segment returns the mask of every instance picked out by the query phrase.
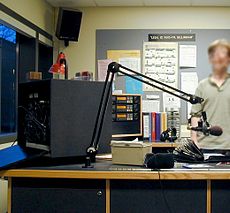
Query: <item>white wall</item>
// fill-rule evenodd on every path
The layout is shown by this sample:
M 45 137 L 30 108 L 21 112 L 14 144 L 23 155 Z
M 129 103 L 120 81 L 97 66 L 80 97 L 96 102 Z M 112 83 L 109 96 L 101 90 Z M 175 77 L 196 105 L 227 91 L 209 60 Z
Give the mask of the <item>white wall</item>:
M 68 61 L 70 77 L 74 76 L 75 72 L 85 70 L 95 72 L 95 54 L 96 50 L 95 35 L 96 29 L 170 29 L 230 29 L 230 8 L 226 7 L 121 7 L 123 8 L 115 7 L 102 7 L 100 8 L 79 8 L 83 13 L 83 17 L 80 35 L 78 43 L 70 42 L 69 47 L 65 48 L 62 41 L 58 42 L 55 48 L 65 52 Z

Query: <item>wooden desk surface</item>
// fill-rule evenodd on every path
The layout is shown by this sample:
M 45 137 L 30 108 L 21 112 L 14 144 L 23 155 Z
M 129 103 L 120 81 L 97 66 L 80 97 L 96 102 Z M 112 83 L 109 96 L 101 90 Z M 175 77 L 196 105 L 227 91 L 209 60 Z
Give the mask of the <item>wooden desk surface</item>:
M 19 169 L 14 170 L 9 170 L 4 172 L 0 172 L 1 176 L 8 177 L 15 177 L 50 178 L 61 178 L 94 179 L 125 179 L 146 180 L 159 180 L 159 173 L 156 171 L 147 172 L 141 171 L 78 171 L 70 170 L 66 171 L 60 170 L 35 170 Z M 208 180 L 206 179 L 213 180 L 223 180 L 230 179 L 230 171 L 194 171 L 160 171 L 160 179 L 163 180 Z
M 230 169 L 204 169 L 200 170 L 188 169 L 176 169 L 160 170 L 160 172 L 155 170 L 145 169 L 140 167 L 136 167 L 116 165 L 112 165 L 111 162 L 106 163 L 99 163 L 101 162 L 95 164 L 95 168 L 91 169 L 83 169 L 81 164 L 77 165 L 65 166 L 45 167 L 31 168 L 13 169 L 2 171 L 0 171 L 0 177 L 19 177 L 42 178 L 60 178 L 93 179 L 122 179 L 145 180 L 158 180 L 159 178 L 165 180 L 223 180 L 230 179 Z

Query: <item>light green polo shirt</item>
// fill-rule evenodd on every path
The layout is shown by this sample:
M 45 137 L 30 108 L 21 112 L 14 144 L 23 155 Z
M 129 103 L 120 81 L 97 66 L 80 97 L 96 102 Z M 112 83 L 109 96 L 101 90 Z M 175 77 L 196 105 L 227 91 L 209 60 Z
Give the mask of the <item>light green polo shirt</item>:
M 211 126 L 220 126 L 223 130 L 223 134 L 220 136 L 214 136 L 210 135 L 208 136 L 204 136 L 203 133 L 198 133 L 198 144 L 200 148 L 207 149 L 230 149 L 230 73 L 223 84 L 219 87 L 213 82 L 210 77 L 205 79 L 200 82 L 196 90 L 196 95 L 203 98 L 204 100 L 202 104 L 196 104 L 192 106 L 191 115 L 194 116 L 197 112 L 201 111 L 205 111 L 207 115 L 207 120 Z

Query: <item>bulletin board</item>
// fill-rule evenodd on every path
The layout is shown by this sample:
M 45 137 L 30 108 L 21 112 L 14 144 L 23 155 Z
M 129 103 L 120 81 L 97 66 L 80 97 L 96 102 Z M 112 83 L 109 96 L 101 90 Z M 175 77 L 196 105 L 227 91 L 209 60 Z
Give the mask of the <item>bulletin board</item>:
M 144 54 L 143 46 L 144 42 L 149 42 L 148 34 L 195 34 L 195 41 L 176 41 L 181 48 L 177 51 L 183 51 L 184 51 L 183 47 L 187 47 L 190 45 L 196 48 L 196 55 L 195 66 L 188 67 L 180 66 L 178 65 L 178 79 L 177 87 L 181 90 L 181 80 L 186 81 L 186 77 L 188 78 L 189 74 L 193 74 L 196 73 L 199 81 L 207 77 L 211 74 L 211 67 L 208 60 L 207 48 L 212 41 L 223 38 L 230 40 L 230 30 L 226 29 L 160 29 L 108 29 L 104 30 L 103 29 L 99 30 L 96 30 L 96 65 L 98 60 L 107 59 L 107 50 L 139 50 L 141 55 L 141 71 L 143 68 L 143 52 Z M 126 93 L 127 80 L 125 76 L 117 76 L 115 82 L 115 90 L 122 90 L 123 93 Z M 148 91 L 142 90 L 142 94 L 144 101 L 148 95 L 154 96 L 155 95 L 159 96 L 160 102 L 160 111 L 163 111 L 163 93 L 160 91 Z M 188 109 L 186 101 L 180 100 L 180 105 L 181 123 L 183 124 L 187 123 L 187 119 Z M 159 41 L 151 41 L 156 43 Z M 191 83 L 191 90 L 193 86 Z M 189 58 L 187 62 L 189 64 Z M 180 52 L 179 53 L 180 58 Z

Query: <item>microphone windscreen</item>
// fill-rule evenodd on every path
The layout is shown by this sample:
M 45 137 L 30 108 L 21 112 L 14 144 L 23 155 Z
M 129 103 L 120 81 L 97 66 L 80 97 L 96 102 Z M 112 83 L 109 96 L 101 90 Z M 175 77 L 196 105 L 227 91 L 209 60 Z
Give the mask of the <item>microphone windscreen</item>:
M 223 132 L 222 128 L 218 126 L 213 126 L 209 128 L 210 134 L 216 136 L 220 136 Z
M 164 169 L 173 168 L 174 166 L 174 161 L 173 154 L 167 153 L 158 153 L 156 154 L 150 153 L 146 155 L 145 166 L 146 164 L 147 168 L 158 169 Z

